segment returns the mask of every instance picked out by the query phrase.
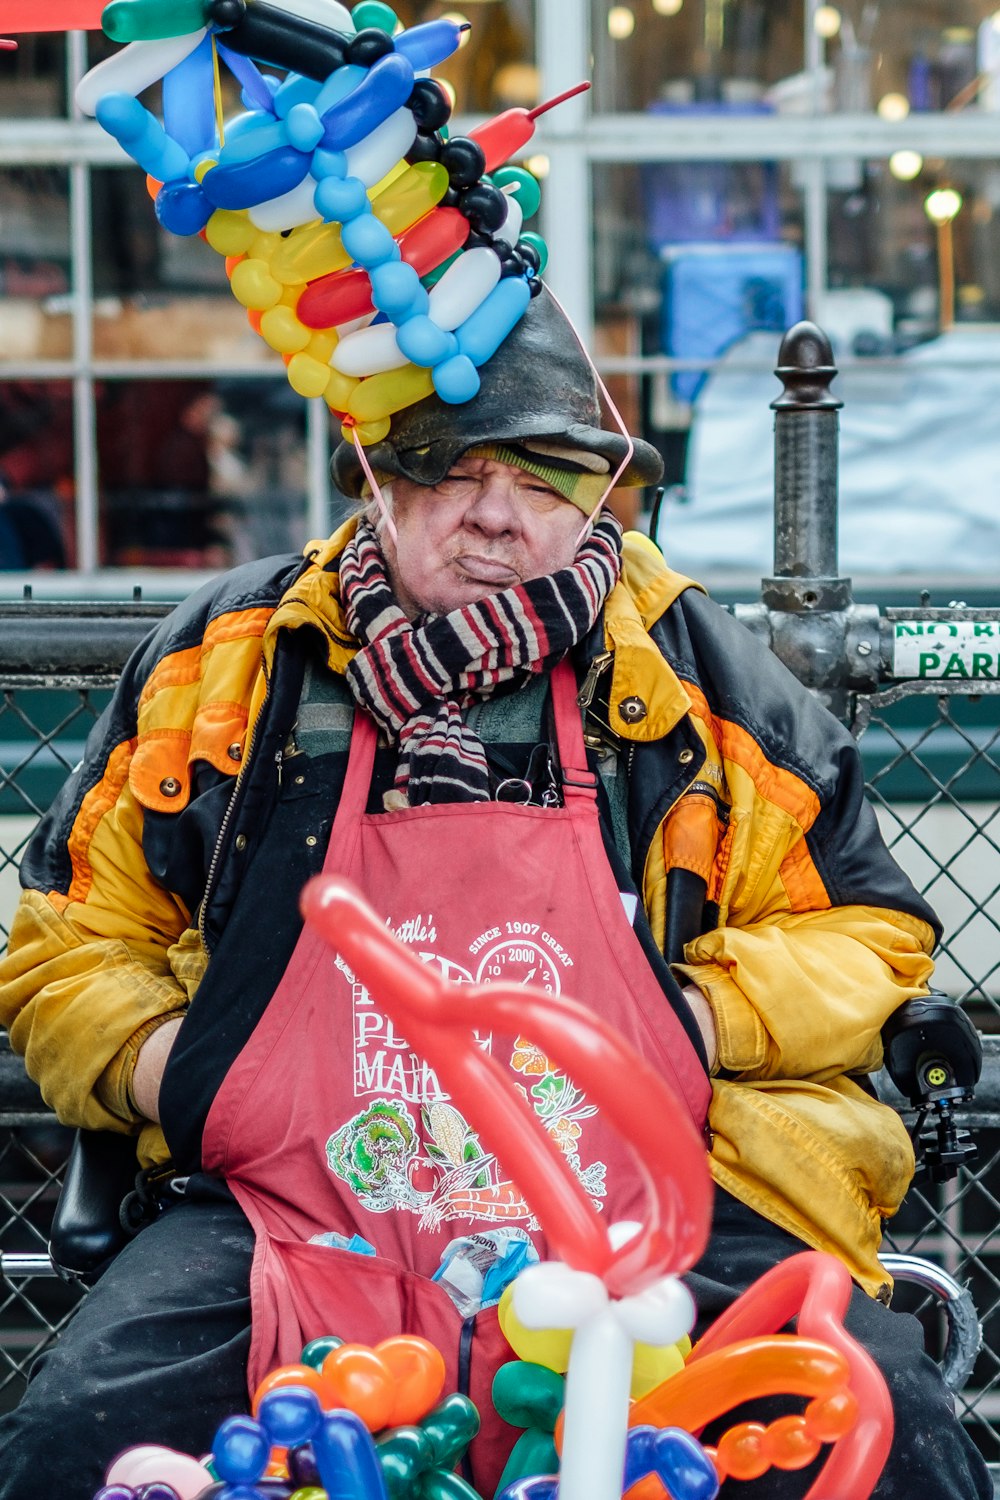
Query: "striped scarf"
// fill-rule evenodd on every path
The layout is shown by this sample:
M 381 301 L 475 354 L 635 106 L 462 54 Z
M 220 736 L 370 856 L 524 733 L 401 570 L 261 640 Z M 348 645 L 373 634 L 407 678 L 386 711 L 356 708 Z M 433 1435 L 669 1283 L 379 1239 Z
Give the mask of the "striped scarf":
M 389 741 L 400 746 L 395 782 L 399 805 L 490 800 L 489 774 L 483 742 L 463 721 L 462 711 L 505 684 L 525 684 L 532 674 L 546 672 L 591 630 L 620 574 L 622 533 L 614 516 L 604 514 L 570 566 L 443 615 L 408 620 L 393 596 L 376 532 L 363 520 L 341 558 L 340 585 L 348 626 L 363 645 L 347 669 L 347 682 L 356 701 L 372 715 Z

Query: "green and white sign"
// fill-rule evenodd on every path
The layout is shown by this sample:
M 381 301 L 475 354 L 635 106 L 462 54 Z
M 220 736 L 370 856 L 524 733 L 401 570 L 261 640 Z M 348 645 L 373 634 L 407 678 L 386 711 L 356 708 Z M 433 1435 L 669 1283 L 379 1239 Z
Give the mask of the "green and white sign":
M 925 620 L 921 621 L 897 621 L 894 625 L 893 676 L 904 679 L 959 679 L 989 681 L 1000 681 L 1000 620 L 974 621 Z

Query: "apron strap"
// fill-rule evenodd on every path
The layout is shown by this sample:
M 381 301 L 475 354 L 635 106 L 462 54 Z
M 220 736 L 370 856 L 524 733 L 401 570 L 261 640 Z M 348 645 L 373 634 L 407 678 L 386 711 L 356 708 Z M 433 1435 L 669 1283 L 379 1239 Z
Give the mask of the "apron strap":
M 324 863 L 324 874 L 339 869 L 343 858 L 343 842 L 358 825 L 359 821 L 366 811 L 377 745 L 378 733 L 374 719 L 366 711 L 355 707 L 347 768 Z
M 596 801 L 598 777 L 588 766 L 583 735 L 582 718 L 578 701 L 578 690 L 575 672 L 568 658 L 563 658 L 552 671 L 551 686 L 557 746 L 564 799 L 565 803 L 583 803 Z

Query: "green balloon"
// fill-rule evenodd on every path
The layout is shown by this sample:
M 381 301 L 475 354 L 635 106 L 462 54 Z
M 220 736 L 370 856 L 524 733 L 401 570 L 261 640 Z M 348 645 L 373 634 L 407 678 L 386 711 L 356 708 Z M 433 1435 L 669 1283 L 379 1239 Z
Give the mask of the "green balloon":
M 434 1467 L 449 1470 L 456 1465 L 480 1429 L 479 1412 L 472 1401 L 459 1393 L 452 1393 L 434 1407 L 420 1423 L 421 1431 L 431 1444 Z
M 354 7 L 351 13 L 354 24 L 358 31 L 370 28 L 382 30 L 391 37 L 398 26 L 398 18 L 390 6 L 378 0 L 362 0 L 362 2 Z
M 101 22 L 105 35 L 119 43 L 168 39 L 197 31 L 206 25 L 204 0 L 171 0 L 170 5 L 163 0 L 112 0 L 102 11 Z
M 419 1490 L 420 1500 L 481 1500 L 479 1493 L 457 1474 L 435 1470 L 424 1477 Z
M 512 185 L 516 187 L 515 197 L 521 209 L 525 221 L 538 211 L 541 199 L 541 191 L 537 179 L 525 169 L 516 167 L 504 167 L 493 173 L 493 179 L 496 186 L 502 189 Z
M 548 260 L 548 247 L 542 236 L 533 231 L 525 231 L 518 238 L 534 246 L 540 256 L 539 276 L 545 271 Z
M 552 1434 L 565 1399 L 565 1377 L 545 1367 L 534 1363 L 515 1360 L 502 1365 L 495 1375 L 492 1390 L 492 1400 L 497 1413 L 504 1421 L 517 1428 L 540 1429 Z
M 303 1348 L 301 1356 L 301 1363 L 312 1368 L 319 1370 L 327 1356 L 336 1349 L 343 1345 L 344 1340 L 333 1335 L 314 1338 Z
M 433 1462 L 432 1446 L 419 1427 L 403 1426 L 392 1430 L 385 1436 L 376 1440 L 376 1451 L 389 1500 L 408 1500 L 414 1492 L 418 1480 Z
M 559 1458 L 552 1435 L 535 1429 L 525 1431 L 516 1443 L 504 1468 L 495 1495 L 500 1495 L 505 1487 L 523 1478 L 557 1474 L 559 1467 Z

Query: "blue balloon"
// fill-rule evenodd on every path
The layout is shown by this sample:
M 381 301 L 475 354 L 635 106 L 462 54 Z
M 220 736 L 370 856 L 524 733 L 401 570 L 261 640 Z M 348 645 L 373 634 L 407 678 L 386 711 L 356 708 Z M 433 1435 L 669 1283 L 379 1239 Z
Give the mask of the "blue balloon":
M 311 153 L 323 138 L 324 128 L 319 116 L 313 106 L 305 102 L 300 102 L 291 109 L 286 119 L 285 126 L 289 142 L 299 150 Z
M 329 148 L 346 150 L 357 144 L 406 102 L 412 92 L 414 79 L 413 67 L 404 57 L 391 53 L 379 59 L 367 72 L 365 77 L 347 96 L 324 112 L 322 118 L 325 129 L 324 144 Z
M 345 65 L 332 72 L 322 86 L 314 102 L 317 111 L 321 116 L 346 96 L 362 82 L 367 75 L 367 68 L 355 65 Z
M 405 57 L 416 72 L 430 68 L 445 60 L 457 50 L 463 33 L 469 27 L 446 19 L 440 19 L 409 28 L 393 38 L 396 53 Z
M 213 207 L 197 182 L 184 181 L 164 184 L 156 196 L 154 207 L 157 219 L 166 230 L 180 236 L 191 236 L 199 234 L 206 226 L 213 212 Z
M 145 172 L 161 182 L 176 181 L 188 177 L 189 154 L 167 135 L 162 126 L 136 98 L 123 93 L 110 93 L 97 103 L 95 116 L 105 130 L 114 137 Z
M 311 173 L 318 180 L 331 176 L 341 178 L 345 177 L 347 169 L 347 158 L 345 153 L 320 149 L 314 151 L 312 159 Z
M 213 62 L 211 38 L 207 34 L 197 48 L 164 75 L 162 82 L 162 101 L 163 123 L 166 133 L 192 157 L 216 145 L 216 120 L 213 87 Z
M 478 392 L 480 385 L 480 378 L 474 364 L 465 354 L 459 353 L 435 366 L 432 371 L 432 379 L 436 392 L 443 401 L 449 404 L 460 404 L 473 398 Z
M 456 331 L 460 350 L 477 367 L 485 363 L 496 351 L 520 319 L 531 300 L 528 282 L 520 276 L 513 276 L 500 281 L 472 314 Z
M 344 248 L 356 264 L 368 269 L 399 257 L 399 250 L 391 231 L 371 213 L 362 213 L 349 222 L 342 223 L 341 237 Z M 317 194 L 330 182 L 335 179 L 326 179 L 319 186 Z
M 252 60 L 229 50 L 216 39 L 217 53 L 241 86 L 241 99 L 247 109 L 264 109 L 273 112 L 273 89 Z M 271 79 L 272 85 L 277 81 Z
M 321 1485 L 330 1497 L 336 1496 L 338 1500 L 388 1500 L 374 1443 L 365 1426 L 355 1414 L 345 1409 L 325 1414 L 312 1444 Z
M 298 186 L 308 174 L 310 157 L 287 145 L 249 160 L 220 164 L 205 175 L 202 185 L 207 197 L 214 207 L 228 209 L 244 209 L 282 195 Z
M 519 1479 L 508 1485 L 496 1496 L 496 1500 L 557 1500 L 558 1480 L 557 1476 L 532 1476 Z
M 458 354 L 458 344 L 454 334 L 444 331 L 429 316 L 417 315 L 403 322 L 398 329 L 396 340 L 399 349 L 413 364 L 428 368 L 436 366 Z
M 316 81 L 290 72 L 275 92 L 273 102 L 274 111 L 279 118 L 287 118 L 291 111 L 299 104 L 304 103 L 315 106 L 322 89 Z
M 315 1392 L 305 1387 L 280 1387 L 266 1393 L 259 1403 L 257 1417 L 274 1445 L 288 1447 L 300 1445 L 313 1437 L 322 1422 L 322 1410 Z
M 261 110 L 250 114 L 240 116 L 227 127 L 225 144 L 218 153 L 219 165 L 228 166 L 240 162 L 255 160 L 272 150 L 280 149 L 288 144 L 286 126 Z
M 248 1416 L 239 1415 L 226 1418 L 217 1429 L 212 1448 L 213 1465 L 220 1479 L 232 1484 L 252 1483 L 263 1476 L 269 1459 L 271 1444 L 260 1423 Z
M 369 203 L 364 184 L 357 178 L 331 175 L 322 177 L 317 186 L 314 196 L 315 208 L 326 221 L 345 224 L 361 215 L 368 213 Z
M 717 1472 L 699 1442 L 687 1432 L 674 1428 L 660 1429 L 653 1426 L 639 1426 L 629 1430 L 623 1488 L 627 1489 L 649 1474 L 656 1474 L 674 1500 L 715 1500 L 720 1488 Z
M 401 260 L 388 262 L 373 269 L 370 276 L 373 305 L 388 316 L 394 323 L 401 323 L 427 311 L 429 304 L 429 295 L 420 283 L 419 275 L 412 266 Z

